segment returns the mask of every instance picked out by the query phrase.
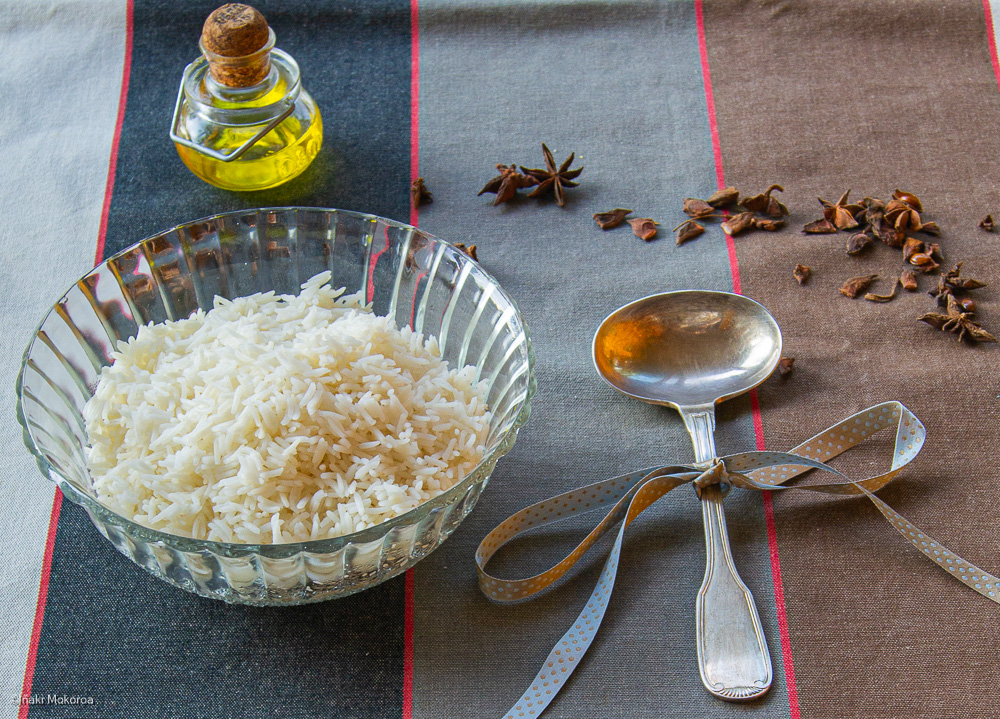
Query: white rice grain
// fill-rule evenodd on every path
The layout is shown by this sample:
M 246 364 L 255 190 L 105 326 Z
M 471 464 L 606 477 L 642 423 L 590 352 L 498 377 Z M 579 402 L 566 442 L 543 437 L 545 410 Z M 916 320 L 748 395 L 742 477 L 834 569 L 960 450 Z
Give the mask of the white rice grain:
M 371 313 L 359 296 L 328 288 L 329 271 L 304 282 L 299 296 L 277 296 L 271 292 L 231 300 L 216 298 L 212 311 L 199 311 L 187 319 L 140 327 L 137 336 L 119 345 L 84 412 L 90 446 L 86 454 L 98 499 L 111 509 L 143 525 L 177 535 L 228 542 L 292 542 L 326 538 L 358 531 L 409 511 L 454 485 L 481 461 L 490 420 L 485 401 L 485 382 L 475 383 L 472 367 L 452 369 L 441 358 L 436 337 L 425 338 Z

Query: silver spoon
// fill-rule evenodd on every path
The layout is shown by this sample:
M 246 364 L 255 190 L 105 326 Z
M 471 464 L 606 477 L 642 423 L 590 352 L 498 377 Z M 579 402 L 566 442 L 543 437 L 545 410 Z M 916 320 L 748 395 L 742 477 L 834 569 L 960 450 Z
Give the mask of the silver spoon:
M 696 463 L 707 467 L 714 458 L 715 403 L 747 392 L 770 376 L 781 356 L 782 338 L 776 322 L 763 305 L 740 295 L 723 292 L 688 290 L 653 295 L 633 302 L 608 315 L 594 336 L 594 359 L 598 372 L 614 388 L 641 401 L 673 407 L 679 412 L 693 441 Z M 737 573 L 730 550 L 722 501 L 729 488 L 716 485 L 705 488 L 701 493 L 707 551 L 706 572 L 696 603 L 696 633 L 699 667 L 704 686 L 714 695 L 727 700 L 748 700 L 766 694 L 772 680 L 772 664 L 753 597 Z

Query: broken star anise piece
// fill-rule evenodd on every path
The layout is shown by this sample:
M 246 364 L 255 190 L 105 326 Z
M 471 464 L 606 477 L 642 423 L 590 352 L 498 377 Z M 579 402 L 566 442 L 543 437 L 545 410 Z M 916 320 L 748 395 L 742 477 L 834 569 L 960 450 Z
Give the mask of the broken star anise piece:
M 542 147 L 546 168 L 532 169 L 521 166 L 522 172 L 534 179 L 539 185 L 527 196 L 531 198 L 541 197 L 552 191 L 560 208 L 565 205 L 565 188 L 577 187 L 579 183 L 573 182 L 582 172 L 584 168 L 569 169 L 575 157 L 575 153 L 571 153 L 567 159 L 557 169 L 551 150 L 542 142 Z
M 683 211 L 694 219 L 705 217 L 714 214 L 715 208 L 710 204 L 701 199 L 693 198 L 685 198 L 683 202 Z
M 865 208 L 858 204 L 848 204 L 848 200 L 850 189 L 848 189 L 835 204 L 821 198 L 817 198 L 824 209 L 823 214 L 825 219 L 832 223 L 837 229 L 846 230 L 857 227 L 859 223 L 854 217 L 865 211 Z
M 914 237 L 909 237 L 905 242 L 903 248 L 903 257 L 905 262 L 910 262 L 914 255 L 925 252 L 925 242 Z
M 907 269 L 902 271 L 899 280 L 900 283 L 903 288 L 908 291 L 913 292 L 918 290 L 918 283 L 916 274 L 913 270 Z
M 627 220 L 636 236 L 645 241 L 650 241 L 656 236 L 658 223 L 650 218 L 636 218 Z
M 682 223 L 674 228 L 676 240 L 676 244 L 679 245 L 702 234 L 705 230 L 704 226 L 692 219 Z
M 733 237 L 753 228 L 755 219 L 753 212 L 744 212 L 732 216 L 728 219 L 721 223 L 722 230 L 728 235 Z
M 796 264 L 793 270 L 793 275 L 797 282 L 801 285 L 805 284 L 811 276 L 811 267 L 800 264 Z
M 858 297 L 861 293 L 866 291 L 871 284 L 879 277 L 876 273 L 872 275 L 862 276 L 852 278 L 846 281 L 839 290 L 843 294 L 848 297 L 853 299 Z
M 598 213 L 593 214 L 593 218 L 601 230 L 608 230 L 620 226 L 624 221 L 626 217 L 633 210 L 617 208 L 608 212 Z
M 510 201 L 517 193 L 518 189 L 534 186 L 539 183 L 534 178 L 517 172 L 516 165 L 509 165 L 497 164 L 496 169 L 501 173 L 492 179 L 479 191 L 478 196 L 487 193 L 495 193 L 496 197 L 493 203 L 494 206 Z
M 467 246 L 463 243 L 454 243 L 454 248 L 467 255 L 473 260 L 478 261 L 477 250 L 477 245 L 471 244 Z
M 873 293 L 869 293 L 865 294 L 864 299 L 868 301 L 883 303 L 889 302 L 895 298 L 899 285 L 899 281 L 898 279 L 893 282 L 893 286 L 891 292 L 886 295 L 881 295 Z
M 780 377 L 786 377 L 791 374 L 794 368 L 795 358 L 793 357 L 782 357 L 779 362 L 778 367 L 778 373 Z
M 985 330 L 977 323 L 971 319 L 972 313 L 964 311 L 957 299 L 949 294 L 947 302 L 947 312 L 930 312 L 920 316 L 917 320 L 925 322 L 939 330 L 957 333 L 959 342 L 964 339 L 974 342 L 996 343 L 998 339 Z
M 918 197 L 911 193 L 896 189 L 892 195 L 893 199 L 905 203 L 918 212 L 923 212 L 924 210 L 921 202 Z
M 837 227 L 831 222 L 825 218 L 821 218 L 805 225 L 802 231 L 805 234 L 820 234 L 837 233 Z
M 864 232 L 853 234 L 848 240 L 846 250 L 847 254 L 852 255 L 857 255 L 873 244 L 875 238 Z
M 988 214 L 984 219 L 980 221 L 978 226 L 984 230 L 988 232 L 993 232 L 995 228 L 994 221 L 992 214 Z
M 417 177 L 411 184 L 411 198 L 414 209 L 434 201 L 431 192 L 425 187 L 424 177 Z
M 771 184 L 763 193 L 748 197 L 744 197 L 739 204 L 748 211 L 767 215 L 771 217 L 779 218 L 790 214 L 788 208 L 782 203 L 772 196 L 772 192 L 776 191 L 783 192 L 783 187 L 777 184 Z
M 730 206 L 737 203 L 739 196 L 738 190 L 734 187 L 728 187 L 717 191 L 708 198 L 707 203 L 715 208 L 721 208 Z
M 956 293 L 961 293 L 970 290 L 986 287 L 987 283 L 974 279 L 961 277 L 961 270 L 963 263 L 959 261 L 953 269 L 941 275 L 938 280 L 938 285 L 928 293 L 937 299 L 939 306 L 947 306 L 948 299 Z
M 752 226 L 756 229 L 773 232 L 777 231 L 785 226 L 785 220 L 776 219 L 753 218 Z

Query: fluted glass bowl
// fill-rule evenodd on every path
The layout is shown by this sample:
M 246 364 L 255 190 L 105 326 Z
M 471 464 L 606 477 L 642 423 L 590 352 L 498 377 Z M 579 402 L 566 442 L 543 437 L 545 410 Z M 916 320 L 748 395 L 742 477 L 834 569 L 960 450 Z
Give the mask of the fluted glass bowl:
M 509 451 L 528 416 L 534 387 L 533 356 L 525 324 L 512 299 L 483 268 L 451 245 L 413 227 L 379 217 L 348 211 L 305 208 L 273 208 L 227 213 L 191 222 L 148 238 L 110 258 L 74 284 L 46 315 L 26 350 L 17 383 L 17 414 L 27 445 L 43 474 L 58 485 L 67 498 L 83 507 L 101 534 L 120 552 L 157 577 L 184 590 L 224 601 L 258 605 L 302 604 L 358 593 L 401 573 L 439 546 L 473 509 L 498 459 Z M 187 317 L 198 308 L 211 309 L 216 294 L 229 299 L 267 290 L 297 295 L 301 283 L 325 269 L 332 271 L 331 287 L 363 292 L 375 313 L 439 338 L 442 354 L 454 367 L 472 363 L 488 385 L 487 401 L 492 417 L 483 460 L 459 484 L 405 514 L 368 529 L 340 537 L 298 543 L 249 545 L 182 538 L 144 527 L 105 508 L 94 496 L 84 456 L 86 441 L 82 411 L 117 340 L 134 336 L 140 324 Z

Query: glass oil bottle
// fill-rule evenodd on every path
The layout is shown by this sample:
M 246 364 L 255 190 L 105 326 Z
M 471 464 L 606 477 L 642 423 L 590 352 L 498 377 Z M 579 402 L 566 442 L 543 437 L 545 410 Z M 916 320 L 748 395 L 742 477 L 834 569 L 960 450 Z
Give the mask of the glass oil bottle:
M 299 67 L 291 56 L 274 47 L 275 34 L 258 11 L 246 5 L 230 4 L 218 8 L 206 20 L 200 42 L 202 56 L 186 67 L 178 93 L 170 135 L 184 164 L 199 178 L 220 188 L 243 191 L 273 188 L 301 174 L 317 155 L 322 143 L 322 122 L 318 106 L 302 86 Z

